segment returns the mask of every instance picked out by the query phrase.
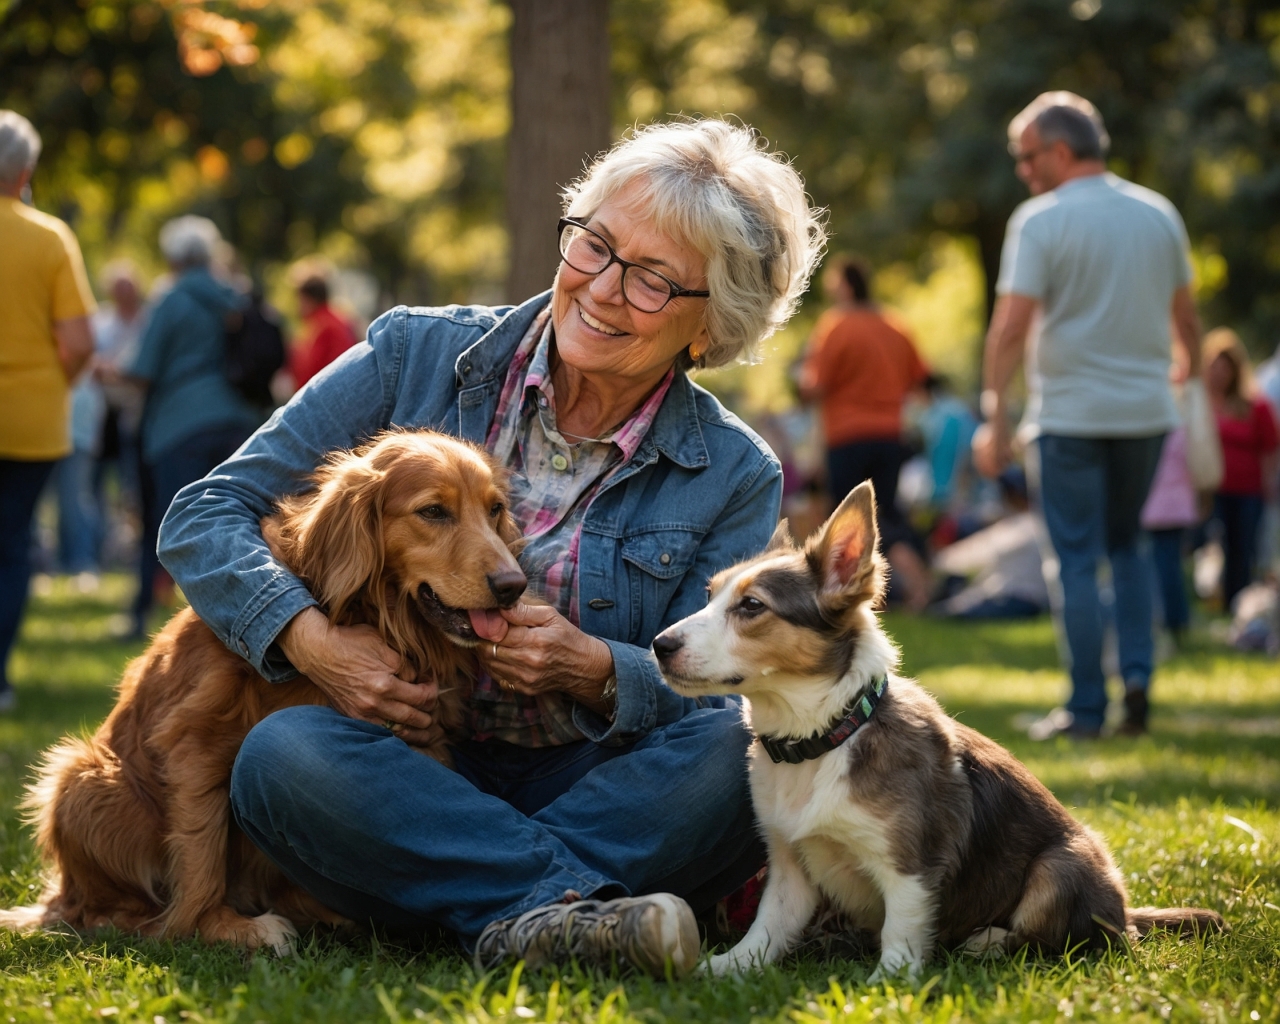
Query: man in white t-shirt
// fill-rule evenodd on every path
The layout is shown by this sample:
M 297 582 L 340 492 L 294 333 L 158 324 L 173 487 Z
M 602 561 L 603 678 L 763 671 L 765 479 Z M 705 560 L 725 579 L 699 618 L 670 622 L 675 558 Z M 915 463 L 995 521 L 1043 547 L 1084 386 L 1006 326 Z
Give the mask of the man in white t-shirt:
M 1187 236 L 1181 218 L 1165 197 L 1106 172 L 1104 159 L 1109 140 L 1094 105 L 1070 92 L 1043 93 L 1011 122 L 1008 135 L 1018 174 L 1033 194 L 1009 219 L 984 362 L 983 413 L 988 425 L 978 440 L 977 460 L 993 469 L 1008 459 L 1009 437 L 1004 393 L 1026 353 L 1028 404 L 1019 435 L 1028 443 L 1028 466 L 1056 557 L 1060 587 L 1050 584 L 1062 617 L 1071 663 L 1072 694 L 1069 701 L 1030 729 L 1034 739 L 1057 735 L 1098 736 L 1107 710 L 1102 661 L 1103 623 L 1096 573 L 1104 557 L 1110 562 L 1126 713 L 1121 730 L 1132 735 L 1146 730 L 1152 659 L 1152 592 L 1145 560 L 1138 548 L 1140 515 L 1166 434 L 1176 425 L 1176 415 L 1169 384 L 1171 321 L 1188 353 L 1191 375 L 1199 374 L 1200 326 L 1191 294 Z

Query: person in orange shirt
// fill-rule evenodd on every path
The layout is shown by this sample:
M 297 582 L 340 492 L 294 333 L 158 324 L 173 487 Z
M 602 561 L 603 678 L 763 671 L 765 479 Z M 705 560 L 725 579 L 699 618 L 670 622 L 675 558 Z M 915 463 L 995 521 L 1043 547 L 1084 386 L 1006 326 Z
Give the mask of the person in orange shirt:
M 26 602 L 30 571 L 28 552 L 32 518 L 39 494 L 56 461 L 70 453 L 69 420 L 70 382 L 77 378 L 93 353 L 93 335 L 89 317 L 96 310 L 78 243 L 66 223 L 29 207 L 29 185 L 42 146 L 33 124 L 14 111 L 0 110 L 0 711 L 12 711 L 16 700 L 4 669 Z
M 316 374 L 354 344 L 356 340 L 351 325 L 329 306 L 329 285 L 323 276 L 311 275 L 302 281 L 297 291 L 299 309 L 303 322 L 303 329 L 291 348 L 288 363 L 293 389 L 299 389 Z
M 886 554 L 909 607 L 917 611 L 927 605 L 929 594 L 928 574 L 913 541 L 913 532 L 896 503 L 898 477 L 906 452 L 901 440 L 903 403 L 908 393 L 922 385 L 929 373 L 910 338 L 888 322 L 870 298 L 870 274 L 866 264 L 853 257 L 837 257 L 824 275 L 824 287 L 833 304 L 817 322 L 800 374 L 801 398 L 819 404 L 827 457 L 829 492 L 836 503 L 863 480 L 870 479 L 875 487 L 878 519 Z

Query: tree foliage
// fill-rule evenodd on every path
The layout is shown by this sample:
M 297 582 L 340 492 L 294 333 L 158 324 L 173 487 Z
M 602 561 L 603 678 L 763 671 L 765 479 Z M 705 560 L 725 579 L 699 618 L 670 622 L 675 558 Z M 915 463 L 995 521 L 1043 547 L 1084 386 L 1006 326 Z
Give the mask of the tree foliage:
M 1280 327 L 1280 12 L 1261 0 L 611 0 L 614 130 L 674 113 L 736 114 L 791 153 L 818 201 L 829 207 L 835 247 L 860 249 L 877 262 L 923 261 L 958 251 L 938 237 L 968 239 L 991 280 L 1008 214 L 1025 195 L 1005 150 L 1005 126 L 1013 114 L 1044 88 L 1070 88 L 1095 100 L 1112 130 L 1112 168 L 1171 197 L 1188 220 L 1207 317 L 1237 326 L 1259 349 L 1270 350 Z M 428 301 L 497 296 L 507 269 L 502 197 L 508 114 L 507 6 L 497 0 L 14 0 L 0 2 L 0 103 L 32 115 L 47 143 L 36 184 L 37 202 L 73 218 L 91 254 L 150 247 L 159 218 L 190 208 L 212 214 L 253 265 L 273 265 L 319 247 L 340 261 L 372 269 L 390 298 Z

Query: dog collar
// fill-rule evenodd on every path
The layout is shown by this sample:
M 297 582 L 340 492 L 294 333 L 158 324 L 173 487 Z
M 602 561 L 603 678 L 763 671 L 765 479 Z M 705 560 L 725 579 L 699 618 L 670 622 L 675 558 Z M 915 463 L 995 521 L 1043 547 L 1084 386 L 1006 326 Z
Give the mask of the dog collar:
M 783 740 L 762 734 L 757 737 L 774 763 L 800 764 L 807 760 L 816 758 L 840 746 L 868 721 L 882 697 L 887 687 L 887 676 L 882 676 L 823 731 L 798 740 Z

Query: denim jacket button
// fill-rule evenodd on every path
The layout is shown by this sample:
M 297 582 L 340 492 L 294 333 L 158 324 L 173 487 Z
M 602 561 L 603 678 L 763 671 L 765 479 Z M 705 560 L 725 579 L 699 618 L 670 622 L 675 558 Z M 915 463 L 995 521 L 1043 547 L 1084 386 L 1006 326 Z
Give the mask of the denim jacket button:
M 663 565 L 669 565 L 671 561 L 671 555 L 665 552 L 660 555 L 659 562 Z

